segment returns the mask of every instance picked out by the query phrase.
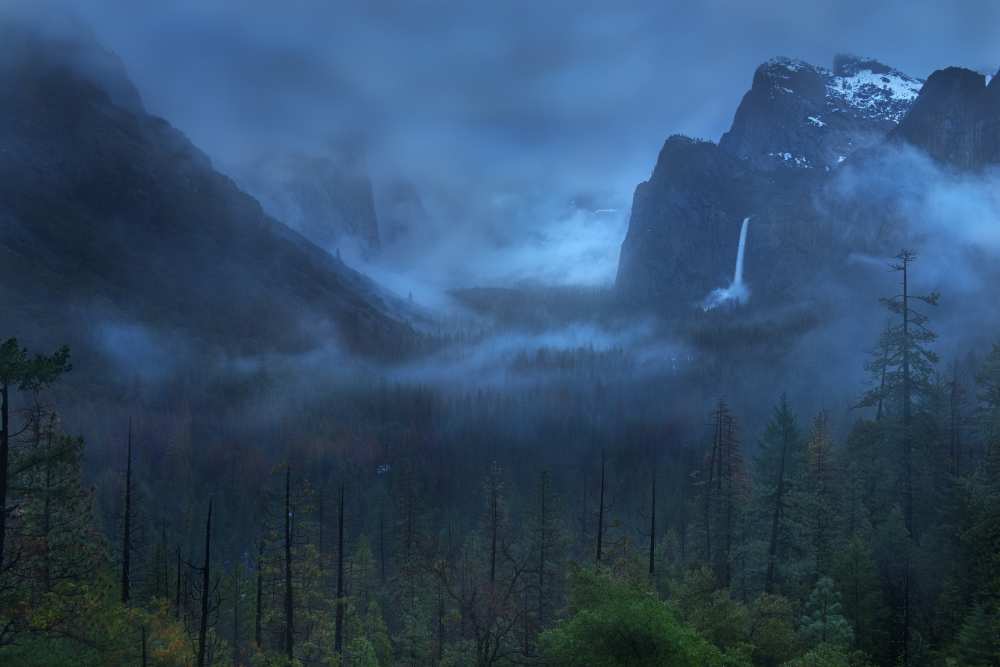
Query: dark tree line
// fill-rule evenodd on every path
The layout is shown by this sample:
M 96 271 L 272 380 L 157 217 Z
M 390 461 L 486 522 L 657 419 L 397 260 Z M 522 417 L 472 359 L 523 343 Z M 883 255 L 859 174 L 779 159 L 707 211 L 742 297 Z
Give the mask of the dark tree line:
M 871 357 L 872 386 L 847 418 L 833 413 L 798 414 L 796 395 L 777 392 L 764 428 L 751 427 L 728 394 L 688 424 L 635 408 L 596 372 L 589 384 L 439 394 L 424 387 L 383 386 L 338 397 L 335 418 L 317 408 L 264 435 L 267 447 L 245 442 L 239 432 L 198 430 L 184 414 L 162 416 L 134 403 L 113 428 L 117 461 L 106 476 L 87 480 L 84 442 L 68 434 L 47 394 L 70 368 L 68 350 L 33 357 L 14 340 L 0 346 L 2 540 L 0 546 L 0 659 L 4 664 L 293 665 L 504 665 L 549 664 L 808 665 L 996 665 L 1000 653 L 1000 345 L 940 368 L 926 307 L 938 296 L 914 297 L 915 257 L 900 254 L 901 293 L 885 301 L 891 320 Z

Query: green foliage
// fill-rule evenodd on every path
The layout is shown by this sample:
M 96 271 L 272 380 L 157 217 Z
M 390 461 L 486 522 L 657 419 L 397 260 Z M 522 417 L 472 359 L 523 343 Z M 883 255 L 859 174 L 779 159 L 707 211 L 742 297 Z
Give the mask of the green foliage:
M 794 612 L 792 604 L 788 599 L 781 596 L 764 593 L 757 597 L 750 606 L 749 615 L 748 640 L 752 648 L 753 663 L 767 666 L 778 665 L 791 658 L 796 654 L 799 643 L 794 624 Z
M 716 589 L 717 583 L 711 570 L 706 565 L 688 571 L 683 579 L 673 590 L 673 597 L 685 621 L 689 624 L 702 636 L 715 645 L 727 649 L 744 649 L 749 630 L 749 612 L 745 605 L 733 599 L 727 589 Z
M 988 442 L 995 443 L 1000 442 L 1000 343 L 995 343 L 984 361 L 976 373 L 976 382 L 978 389 L 977 396 L 979 403 L 978 419 L 982 433 Z
M 804 641 L 811 645 L 827 644 L 832 646 L 849 647 L 853 641 L 853 631 L 847 619 L 843 617 L 839 594 L 835 589 L 833 580 L 828 577 L 821 577 L 807 602 L 805 615 L 801 618 L 800 633 Z
M 990 610 L 981 605 L 973 608 L 964 621 L 958 633 L 952 654 L 957 659 L 957 663 L 966 667 L 992 667 L 1000 663 L 1000 615 L 994 610 Z
M 821 644 L 802 655 L 785 663 L 783 667 L 873 667 L 863 653 L 849 651 L 843 647 Z
M 51 355 L 37 354 L 31 357 L 25 348 L 21 347 L 16 338 L 9 338 L 0 345 L 0 385 L 15 385 L 23 391 L 36 392 L 52 384 L 62 375 L 70 371 L 72 367 L 69 361 L 70 354 L 69 347 L 63 346 Z
M 141 650 L 140 627 L 147 627 L 147 656 L 150 667 L 182 667 L 193 663 L 192 645 L 185 631 L 171 616 L 165 606 L 155 607 L 149 611 L 127 608 L 121 605 L 114 585 L 115 573 L 106 567 L 91 573 L 90 582 L 61 586 L 47 595 L 38 598 L 26 616 L 24 631 L 15 643 L 0 649 L 0 664 L 28 667 L 96 667 L 139 664 Z
M 870 545 L 859 535 L 854 535 L 836 555 L 834 561 L 834 578 L 838 589 L 843 591 L 842 599 L 844 615 L 852 620 L 856 640 L 860 648 L 871 653 L 884 641 L 884 634 L 879 629 L 883 627 L 887 612 L 882 596 L 881 588 Z
M 392 664 L 392 643 L 378 602 L 373 599 L 369 602 L 367 609 L 362 612 L 362 605 L 360 600 L 350 600 L 346 614 L 348 621 L 347 636 L 353 637 L 352 642 L 363 640 L 371 650 L 375 665 L 387 666 Z M 349 645 L 347 653 L 351 654 L 351 649 Z
M 739 472 L 738 450 L 709 507 L 713 558 L 699 560 L 703 511 L 700 477 L 657 508 L 660 565 L 655 582 L 647 576 L 643 535 L 649 517 L 633 516 L 636 497 L 647 509 L 643 464 L 627 470 L 627 448 L 610 465 L 612 507 L 605 518 L 616 526 L 602 569 L 576 567 L 566 533 L 580 531 L 585 560 L 593 559 L 594 497 L 567 492 L 565 506 L 513 474 L 491 468 L 482 502 L 462 520 L 461 510 L 435 515 L 433 488 L 414 465 L 406 478 L 387 477 L 376 493 L 388 493 L 388 522 L 359 509 L 348 535 L 343 656 L 334 652 L 334 586 L 330 552 L 320 549 L 321 513 L 310 489 L 306 464 L 293 492 L 293 585 L 296 620 L 295 665 L 499 665 L 541 662 L 554 665 L 760 665 L 764 667 L 867 667 L 868 661 L 896 665 L 901 658 L 904 584 L 911 584 L 910 664 L 992 667 L 1000 662 L 1000 445 L 990 420 L 1000 404 L 1000 344 L 980 370 L 978 431 L 969 426 L 961 475 L 949 466 L 941 388 L 928 381 L 913 421 L 915 518 L 912 538 L 904 520 L 898 422 L 889 406 L 882 420 L 859 420 L 841 449 L 822 418 L 805 439 L 786 400 L 778 404 L 764 433 L 750 486 Z M 184 532 L 192 520 L 182 509 L 160 536 L 161 509 L 143 503 L 154 529 L 141 548 L 152 573 L 129 609 L 116 596 L 118 569 L 96 527 L 94 492 L 82 483 L 83 441 L 65 436 L 39 393 L 68 368 L 68 353 L 33 358 L 13 340 L 0 345 L 0 373 L 11 387 L 35 392 L 13 446 L 8 505 L 9 569 L 0 587 L 0 625 L 14 618 L 12 637 L 0 636 L 0 665 L 138 665 L 140 628 L 146 628 L 149 665 L 168 667 L 192 664 L 192 617 L 188 609 L 176 621 L 171 604 L 175 539 L 184 550 Z M 235 658 L 245 664 L 288 667 L 281 650 L 284 586 L 283 495 L 275 492 L 264 515 L 229 528 L 213 570 L 221 582 L 209 637 L 215 664 Z M 263 650 L 251 645 L 257 575 L 224 556 L 244 552 L 247 526 L 264 535 Z M 193 455 L 178 465 L 179 444 L 162 459 L 176 493 L 175 509 L 197 500 L 201 492 Z M 763 593 L 775 507 L 780 517 L 773 594 Z M 682 481 L 701 464 L 692 458 L 660 473 Z M 785 461 L 784 497 L 777 503 L 778 469 Z M 223 494 L 242 494 L 237 473 Z M 160 583 L 164 565 L 171 567 L 169 582 Z M 365 534 L 379 537 L 376 555 Z M 545 496 L 545 522 L 537 515 Z M 197 598 L 189 580 L 186 598 Z
M 693 630 L 681 624 L 674 613 L 650 591 L 592 569 L 577 569 L 573 571 L 570 592 L 572 615 L 541 635 L 542 653 L 548 663 L 563 666 L 576 665 L 594 667 L 665 665 L 700 667 L 734 664 Z
M 803 442 L 796 417 L 788 402 L 787 397 L 783 395 L 780 401 L 773 411 L 760 442 L 754 462 L 756 475 L 761 479 L 763 485 L 757 494 L 763 498 L 771 498 L 776 490 L 776 478 L 780 471 L 783 458 L 785 467 L 786 482 L 790 487 L 798 479 L 804 464 Z
M 353 667 L 378 667 L 385 663 L 380 663 L 376 650 L 372 643 L 366 637 L 357 637 L 350 641 L 345 650 L 345 655 L 349 660 L 349 664 Z

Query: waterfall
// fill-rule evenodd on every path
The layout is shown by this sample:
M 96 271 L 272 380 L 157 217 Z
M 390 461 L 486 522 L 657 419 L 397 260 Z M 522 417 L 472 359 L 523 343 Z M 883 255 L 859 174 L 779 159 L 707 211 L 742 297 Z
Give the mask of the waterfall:
M 743 219 L 740 232 L 737 256 L 732 286 L 742 288 L 743 286 L 743 274 L 745 246 L 750 216 Z
M 711 310 L 725 303 L 733 302 L 743 304 L 749 300 L 749 289 L 743 281 L 745 247 L 749 224 L 751 217 L 749 216 L 743 219 L 740 231 L 735 268 L 732 282 L 728 287 L 718 288 L 712 291 L 705 299 L 702 304 L 702 308 L 706 311 Z

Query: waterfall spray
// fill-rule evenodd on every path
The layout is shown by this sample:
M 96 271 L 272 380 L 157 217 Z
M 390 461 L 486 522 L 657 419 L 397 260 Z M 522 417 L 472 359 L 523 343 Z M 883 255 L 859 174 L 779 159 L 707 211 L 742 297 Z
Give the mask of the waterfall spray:
M 707 311 L 716 308 L 724 303 L 733 302 L 744 304 L 749 300 L 749 289 L 745 284 L 743 280 L 745 246 L 748 230 L 748 226 L 751 218 L 749 216 L 743 219 L 740 231 L 736 261 L 733 279 L 730 286 L 713 290 L 705 299 L 702 304 L 703 310 Z

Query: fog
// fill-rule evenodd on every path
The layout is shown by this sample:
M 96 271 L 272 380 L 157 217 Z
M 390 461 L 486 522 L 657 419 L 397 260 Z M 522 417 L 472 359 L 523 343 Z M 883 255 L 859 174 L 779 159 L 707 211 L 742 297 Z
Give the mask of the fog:
M 953 173 L 913 149 L 891 148 L 868 161 L 849 161 L 830 178 L 817 203 L 832 226 L 855 199 L 874 202 L 891 225 L 861 242 L 838 270 L 819 276 L 805 300 L 768 313 L 755 310 L 760 289 L 751 260 L 744 275 L 749 301 L 707 316 L 693 300 L 690 322 L 654 323 L 644 312 L 623 316 L 607 303 L 635 186 L 648 177 L 665 137 L 677 133 L 716 140 L 727 128 L 758 63 L 780 53 L 828 66 L 837 52 L 869 55 L 917 77 L 948 64 L 993 69 L 1000 10 L 993 2 L 955 12 L 927 3 L 773 3 L 766 12 L 723 1 L 580 7 L 575 3 L 505 3 L 501 6 L 374 3 L 355 8 L 303 2 L 269 3 L 178 2 L 157 4 L 83 0 L 46 5 L 78 16 L 122 61 L 148 109 L 181 129 L 223 171 L 244 185 L 247 166 L 270 155 L 330 155 L 349 147 L 372 177 L 376 207 L 382 190 L 399 181 L 413 185 L 427 214 L 405 239 L 376 252 L 344 239 L 323 246 L 392 291 L 433 322 L 425 331 L 455 337 L 396 367 L 358 359 L 330 340 L 303 354 L 206 352 L 198 342 L 113 313 L 94 316 L 84 339 L 125 385 L 133 381 L 153 387 L 204 379 L 282 389 L 263 411 L 252 397 L 252 418 L 296 408 L 308 397 L 361 378 L 461 391 L 477 388 L 570 385 L 597 377 L 637 394 L 654 378 L 676 387 L 700 364 L 708 368 L 683 398 L 697 414 L 712 398 L 728 392 L 755 427 L 777 394 L 794 391 L 811 410 L 836 404 L 845 420 L 865 381 L 865 361 L 887 317 L 876 298 L 895 293 L 891 248 L 909 246 L 919 253 L 914 288 L 945 294 L 934 322 L 943 359 L 987 344 L 999 314 L 981 304 L 995 282 L 1000 240 L 999 172 Z M 548 295 L 539 322 L 519 314 L 465 304 L 451 290 L 478 286 L 522 288 L 515 301 L 546 287 L 581 288 L 583 296 Z M 568 317 L 552 304 L 577 298 L 577 311 Z M 766 331 L 767 349 L 747 339 Z M 271 208 L 293 228 L 303 222 Z M 766 383 L 766 397 L 753 391 Z
M 231 172 L 264 154 L 289 151 L 323 154 L 327 145 L 346 141 L 364 148 L 376 185 L 399 176 L 416 185 L 431 215 L 420 246 L 373 271 L 403 271 L 403 279 L 451 287 L 475 284 L 508 285 L 524 281 L 596 284 L 612 282 L 633 188 L 648 176 L 664 138 L 675 132 L 715 140 L 725 131 L 758 63 L 783 54 L 829 66 L 835 53 L 850 52 L 878 58 L 919 78 L 944 65 L 961 65 L 995 72 L 1000 7 L 989 1 L 965 3 L 958 9 L 932 2 L 772 2 L 762 6 L 733 1 L 590 4 L 568 2 L 434 3 L 203 2 L 137 3 L 120 0 L 76 0 L 68 3 L 123 60 L 149 109 L 179 127 L 223 169 Z M 587 215 L 601 209 L 616 209 L 615 214 Z M 571 202 L 589 202 L 579 213 Z

